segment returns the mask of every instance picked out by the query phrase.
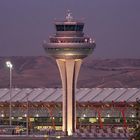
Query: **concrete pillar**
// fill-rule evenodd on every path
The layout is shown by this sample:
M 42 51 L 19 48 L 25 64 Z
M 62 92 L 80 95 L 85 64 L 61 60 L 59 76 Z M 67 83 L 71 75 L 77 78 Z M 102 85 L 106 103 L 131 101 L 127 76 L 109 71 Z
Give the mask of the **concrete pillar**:
M 75 91 L 76 85 L 79 72 L 82 61 L 83 60 L 77 59 L 79 60 L 75 59 L 57 59 L 57 65 L 58 65 L 61 77 L 63 90 L 63 98 L 62 96 L 63 104 L 63 131 L 64 131 L 69 134 L 67 135 L 72 135 L 76 128 L 76 108 Z

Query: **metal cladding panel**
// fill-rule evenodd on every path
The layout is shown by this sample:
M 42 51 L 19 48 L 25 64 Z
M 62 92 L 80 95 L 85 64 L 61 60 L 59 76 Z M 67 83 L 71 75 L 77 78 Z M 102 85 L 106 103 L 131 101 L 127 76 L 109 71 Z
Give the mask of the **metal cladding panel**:
M 55 91 L 55 89 L 51 88 L 46 88 L 42 90 L 45 90 L 41 93 L 40 94 L 40 95 L 33 99 L 33 101 L 38 102 L 43 101 Z
M 85 97 L 85 93 L 86 94 L 91 90 L 88 88 L 83 88 L 79 89 L 79 90 L 76 94 L 76 101 L 79 101 L 84 95 Z
M 18 95 L 21 90 L 22 89 L 16 88 L 14 89 L 12 89 L 11 96 L 11 101 L 13 101 L 13 98 Z M 8 95 L 10 97 L 10 91 Z M 10 100 L 10 98 L 8 99 Z
M 128 88 L 126 92 L 119 97 L 116 101 L 126 101 L 136 93 L 139 89 L 132 88 Z
M 106 100 L 103 101 L 108 102 L 114 101 L 118 98 L 124 93 L 125 93 L 127 89 L 125 88 L 114 88 L 114 91 L 111 95 L 104 99 Z
M 3 101 L 3 98 L 7 93 L 8 95 L 9 89 L 5 89 L 7 88 L 3 89 L 0 89 L 0 101 Z
M 14 97 L 12 98 L 12 102 L 17 102 L 15 101 L 24 102 L 28 100 L 23 100 L 27 95 L 28 93 L 32 92 L 33 89 L 30 89 L 26 88 L 24 89 L 20 89 L 22 90 L 18 93 L 20 94 L 18 94 Z
M 97 96 L 91 101 L 100 102 L 98 101 L 103 101 L 104 99 L 105 98 L 109 95 L 115 90 L 111 88 L 103 88 L 102 92 L 99 93 L 98 96 Z
M 58 97 L 61 96 L 62 90 L 61 89 L 57 89 L 51 94 L 50 93 L 50 97 L 49 95 L 44 101 L 47 102 L 55 102 Z
M 14 95 L 15 96 L 22 90 L 18 89 L 11 89 L 13 90 L 8 90 L 8 92 L 2 96 L 2 101 L 9 101 L 10 99 L 10 94 L 11 94 L 11 102 L 13 97 L 14 99 Z M 11 93 L 10 93 L 10 92 L 11 92 Z
M 109 102 L 113 101 L 116 102 L 123 101 L 132 102 L 136 102 L 136 98 L 139 98 L 140 100 L 140 89 L 138 88 L 105 88 L 107 89 L 101 88 L 81 88 L 76 90 L 76 94 L 75 95 L 78 102 L 98 102 L 100 101 L 105 102 Z M 62 89 L 60 88 L 44 88 L 40 89 L 36 88 L 32 89 L 28 88 L 23 88 L 25 89 L 12 89 L 12 102 L 17 102 L 15 101 L 23 102 L 27 102 L 27 100 L 33 102 L 41 102 L 39 101 L 46 102 L 62 102 Z M 0 102 L 10 101 L 9 100 L 10 98 L 10 94 L 9 89 L 0 89 Z M 28 95 L 28 99 L 27 97 Z
M 38 89 L 35 89 L 31 92 L 28 94 L 28 101 L 33 101 L 33 99 L 37 97 L 38 95 L 39 97 L 39 94 L 44 90 L 42 89 L 36 88 Z
M 132 97 L 128 99 L 128 102 L 136 102 L 137 97 L 139 100 L 140 98 L 140 89 L 139 88 L 137 92 L 136 93 L 136 95 L 135 93 L 133 97 L 132 95 Z
M 43 98 L 43 102 L 46 102 L 52 95 L 53 94 L 56 92 L 56 89 L 50 88 L 52 89 L 48 92 L 47 93 L 49 94 L 46 94 L 44 100 Z
M 62 93 L 56 100 L 56 102 L 62 102 Z
M 50 101 L 57 102 L 57 99 L 61 97 L 62 93 L 62 90 L 61 89 L 57 89 L 56 92 L 46 101 Z
M 96 95 L 97 97 L 97 93 L 98 95 L 100 91 L 101 93 L 102 89 L 98 88 L 94 88 L 90 90 L 89 93 L 80 101 L 86 102 L 91 101 Z
M 9 90 L 8 94 L 4 94 L 1 99 L 1 101 L 9 101 L 10 99 L 10 92 Z
M 44 91 L 44 89 L 42 88 L 38 88 L 37 91 L 38 93 L 39 94 L 33 97 L 31 98 L 33 99 L 29 98 L 33 101 L 36 101 L 37 98 L 41 96 L 41 95 Z

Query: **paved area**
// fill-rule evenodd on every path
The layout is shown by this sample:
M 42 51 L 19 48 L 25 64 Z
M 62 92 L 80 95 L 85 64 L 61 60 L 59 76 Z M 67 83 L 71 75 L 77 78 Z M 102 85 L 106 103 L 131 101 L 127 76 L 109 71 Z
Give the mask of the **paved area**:
M 44 136 L 41 137 L 31 136 L 10 136 L 6 135 L 8 136 L 0 136 L 0 140 L 50 140 L 46 137 L 42 137 Z
M 62 138 L 58 137 L 51 137 L 37 136 L 12 136 L 14 135 L 8 136 L 4 135 L 2 136 L 1 134 L 0 139 L 1 140 L 129 140 L 126 138 L 85 138 L 71 137 L 60 137 Z

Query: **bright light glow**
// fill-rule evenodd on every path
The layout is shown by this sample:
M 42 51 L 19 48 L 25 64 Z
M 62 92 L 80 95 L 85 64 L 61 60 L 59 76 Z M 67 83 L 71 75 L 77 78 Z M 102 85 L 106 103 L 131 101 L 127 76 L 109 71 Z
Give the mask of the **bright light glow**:
M 63 59 L 58 59 L 65 62 L 67 60 Z
M 75 61 L 80 61 L 80 59 L 75 59 Z
M 1 117 L 4 117 L 4 114 L 1 114 Z
M 11 62 L 9 60 L 8 62 L 7 60 L 6 65 L 8 68 L 12 68 L 13 66 Z
M 72 134 L 72 132 L 70 128 L 68 128 L 68 136 L 71 136 Z
M 107 117 L 110 117 L 110 114 L 108 112 Z
M 89 42 L 92 43 L 92 39 L 90 38 Z
M 86 114 L 83 114 L 83 117 L 86 117 Z
M 39 114 L 36 114 L 36 117 L 39 117 Z
M 24 117 L 27 117 L 27 114 L 24 114 Z
M 56 138 L 60 139 L 61 137 L 60 136 L 56 136 Z
M 23 117 L 18 117 L 19 120 L 23 119 L 21 118 Z
M 15 117 L 11 117 L 12 121 L 14 118 Z
M 136 116 L 132 113 L 131 117 L 134 118 Z
M 89 40 L 85 39 L 85 43 L 86 42 Z
M 83 121 L 85 119 L 86 115 L 87 114 L 83 114 L 81 118 Z
M 69 56 L 75 55 L 71 53 L 68 53 L 64 55 Z

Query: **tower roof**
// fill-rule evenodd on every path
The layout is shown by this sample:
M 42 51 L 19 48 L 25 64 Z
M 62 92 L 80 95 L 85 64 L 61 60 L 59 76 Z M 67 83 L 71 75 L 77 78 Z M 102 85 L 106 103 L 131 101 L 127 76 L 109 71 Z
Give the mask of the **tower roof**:
M 56 25 L 60 24 L 63 25 L 61 24 L 65 25 L 67 24 L 71 25 L 75 25 L 80 24 L 84 25 L 84 23 L 80 21 L 75 20 L 73 17 L 71 12 L 70 11 L 69 9 L 66 14 L 65 20 L 63 21 L 56 21 L 55 23 Z
M 66 21 L 69 22 L 73 21 L 72 13 L 71 13 L 69 9 L 66 16 Z

